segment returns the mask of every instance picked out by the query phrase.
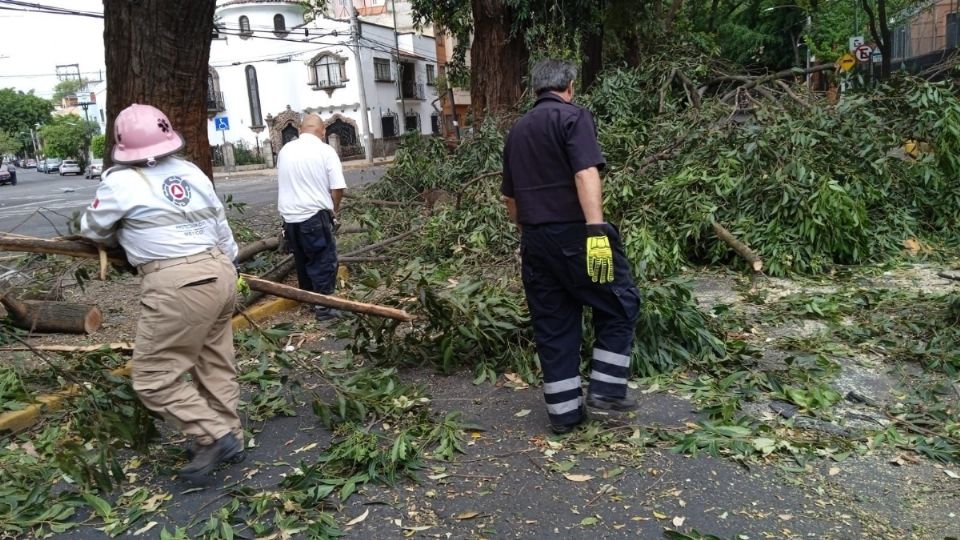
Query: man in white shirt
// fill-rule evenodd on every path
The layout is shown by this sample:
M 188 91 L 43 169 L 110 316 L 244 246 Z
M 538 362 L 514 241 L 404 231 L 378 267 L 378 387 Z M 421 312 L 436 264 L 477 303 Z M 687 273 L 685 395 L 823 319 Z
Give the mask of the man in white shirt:
M 158 413 L 195 440 L 188 452 L 191 460 L 179 473 L 187 479 L 197 479 L 224 462 L 235 463 L 243 458 L 243 431 L 237 411 L 240 394 L 235 365 L 231 322 L 236 298 L 237 276 L 233 261 L 239 253 L 223 208 L 209 178 L 196 165 L 173 156 L 185 145 L 181 136 L 173 130 L 165 114 L 152 106 L 135 104 L 121 111 L 114 124 L 116 142 L 112 151 L 113 161 L 121 165 L 105 171 L 94 200 L 81 217 L 81 235 L 99 244 L 122 247 L 142 277 L 139 318 L 132 362 L 132 385 L 144 406 Z M 192 381 L 183 379 L 190 372 Z
M 326 126 L 317 114 L 309 114 L 301 121 L 299 138 L 286 144 L 278 154 L 278 210 L 283 219 L 286 240 L 295 257 L 300 289 L 325 294 L 333 294 L 338 264 L 334 234 L 335 224 L 346 185 L 339 157 L 334 149 L 323 141 Z M 339 316 L 339 312 L 324 306 L 315 306 L 315 318 L 322 321 Z

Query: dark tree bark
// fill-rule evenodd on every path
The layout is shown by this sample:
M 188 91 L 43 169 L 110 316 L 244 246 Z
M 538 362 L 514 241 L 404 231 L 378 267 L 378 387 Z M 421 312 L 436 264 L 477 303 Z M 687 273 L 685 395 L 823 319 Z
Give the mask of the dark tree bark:
M 595 29 L 584 34 L 581 43 L 581 51 L 583 59 L 581 70 L 581 78 L 583 90 L 589 90 L 596 81 L 603 67 L 603 51 L 604 23 L 600 22 Z M 598 3 L 602 3 L 602 0 L 598 0 Z
M 104 157 L 105 165 L 109 166 L 113 142 L 113 121 L 121 110 L 134 103 L 149 104 L 162 110 L 186 140 L 185 156 L 199 167 L 212 179 L 212 167 L 207 130 L 206 94 L 208 66 L 216 0 L 104 0 L 104 37 L 108 87 L 106 152 Z
M 892 63 L 891 52 L 892 33 L 889 27 L 885 0 L 876 0 L 876 14 L 871 7 L 871 0 L 862 0 L 862 6 L 867 16 L 871 35 L 882 55 L 880 79 L 885 80 L 890 76 Z
M 485 115 L 502 113 L 515 109 L 523 95 L 524 81 L 527 75 L 529 55 L 521 32 L 513 33 L 513 24 L 516 19 L 515 10 L 507 6 L 503 0 L 471 0 L 474 22 L 474 38 L 471 49 L 471 98 L 475 125 L 479 125 Z
M 719 2 L 719 0 L 712 0 L 709 15 L 708 23 L 707 27 L 709 32 L 712 33 L 716 30 L 716 19 Z

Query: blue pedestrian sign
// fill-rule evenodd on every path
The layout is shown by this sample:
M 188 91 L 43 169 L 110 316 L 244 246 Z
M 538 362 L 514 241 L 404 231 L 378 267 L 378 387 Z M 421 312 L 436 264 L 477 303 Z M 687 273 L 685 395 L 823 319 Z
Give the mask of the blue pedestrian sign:
M 229 125 L 229 121 L 228 117 L 214 117 L 215 126 L 217 131 L 225 131 L 230 129 Z

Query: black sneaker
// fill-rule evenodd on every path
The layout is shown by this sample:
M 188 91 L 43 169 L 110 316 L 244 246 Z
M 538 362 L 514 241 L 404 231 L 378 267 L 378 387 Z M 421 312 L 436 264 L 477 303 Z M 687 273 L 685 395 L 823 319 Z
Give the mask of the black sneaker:
M 188 461 L 192 461 L 197 454 L 202 451 L 205 445 L 202 445 L 194 441 L 184 447 L 183 451 L 185 456 Z M 238 464 L 243 462 L 246 457 L 246 453 L 245 449 L 241 449 L 236 455 L 231 458 L 224 460 L 224 463 L 231 464 Z
M 243 452 L 243 445 L 233 433 L 228 434 L 209 445 L 195 447 L 195 454 L 193 458 L 180 472 L 180 476 L 190 481 L 196 480 L 210 472 L 222 463 L 228 463 L 230 459 L 235 459 L 237 455 Z
M 551 429 L 554 434 L 560 435 L 567 434 L 571 432 L 589 419 L 589 416 L 586 408 L 581 404 L 580 411 L 580 416 L 579 420 L 571 424 L 557 424 L 551 423 Z
M 318 306 L 314 308 L 315 318 L 316 321 L 321 322 L 338 318 L 342 316 L 342 312 L 336 309 L 324 306 Z
M 638 407 L 638 403 L 636 399 L 628 397 L 618 398 L 597 394 L 588 394 L 586 402 L 589 407 L 605 410 L 624 411 L 630 411 L 634 410 Z

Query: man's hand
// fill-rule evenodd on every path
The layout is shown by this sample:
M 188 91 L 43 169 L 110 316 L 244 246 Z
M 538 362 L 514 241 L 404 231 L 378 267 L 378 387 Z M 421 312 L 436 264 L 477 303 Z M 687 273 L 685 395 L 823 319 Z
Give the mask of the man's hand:
M 587 224 L 586 253 L 587 274 L 593 282 L 603 284 L 612 282 L 614 278 L 613 259 L 613 251 L 604 229 L 605 224 Z

